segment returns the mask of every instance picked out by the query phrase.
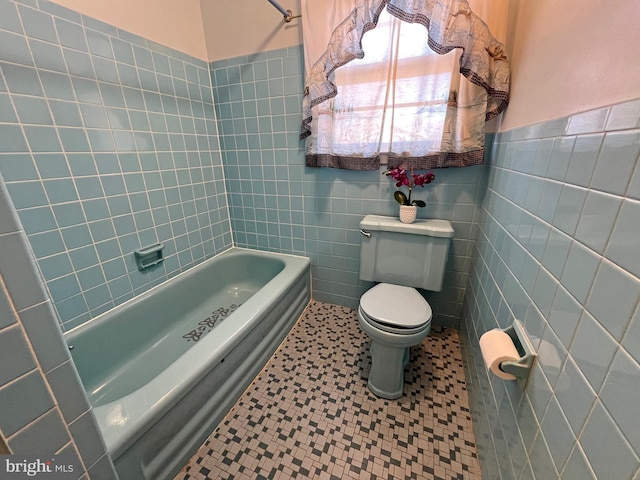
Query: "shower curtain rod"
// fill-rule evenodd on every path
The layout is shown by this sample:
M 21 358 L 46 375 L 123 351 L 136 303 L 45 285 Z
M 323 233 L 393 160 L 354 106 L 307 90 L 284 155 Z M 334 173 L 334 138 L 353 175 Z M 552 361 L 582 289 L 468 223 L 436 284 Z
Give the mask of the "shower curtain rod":
M 292 19 L 301 17 L 301 15 L 299 15 L 293 16 L 293 14 L 291 10 L 287 10 L 282 7 L 276 0 L 268 0 L 277 10 L 283 14 L 284 20 L 285 22 L 289 23 Z

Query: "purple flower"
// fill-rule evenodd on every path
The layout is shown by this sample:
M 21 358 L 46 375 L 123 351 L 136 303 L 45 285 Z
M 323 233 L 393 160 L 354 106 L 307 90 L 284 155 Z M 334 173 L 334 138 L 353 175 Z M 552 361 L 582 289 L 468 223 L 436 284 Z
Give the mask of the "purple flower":
M 392 177 L 396 182 L 396 187 L 408 186 L 409 192 L 408 198 L 402 191 L 397 191 L 393 194 L 396 201 L 402 205 L 416 205 L 422 207 L 427 205 L 423 200 L 411 200 L 412 190 L 414 186 L 419 186 L 424 187 L 424 185 L 434 182 L 435 174 L 431 172 L 424 174 L 414 174 L 412 168 L 409 176 L 406 170 L 400 166 L 393 168 L 389 167 L 383 174 Z

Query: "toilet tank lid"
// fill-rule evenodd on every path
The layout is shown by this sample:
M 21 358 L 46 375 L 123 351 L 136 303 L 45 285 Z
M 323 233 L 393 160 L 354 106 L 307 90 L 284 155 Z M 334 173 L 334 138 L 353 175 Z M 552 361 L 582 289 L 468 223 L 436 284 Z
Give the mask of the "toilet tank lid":
M 451 224 L 448 220 L 426 219 L 418 219 L 413 223 L 408 224 L 400 222 L 399 218 L 377 215 L 367 215 L 360 223 L 360 228 L 365 230 L 397 232 L 448 238 L 453 237 L 454 231 Z

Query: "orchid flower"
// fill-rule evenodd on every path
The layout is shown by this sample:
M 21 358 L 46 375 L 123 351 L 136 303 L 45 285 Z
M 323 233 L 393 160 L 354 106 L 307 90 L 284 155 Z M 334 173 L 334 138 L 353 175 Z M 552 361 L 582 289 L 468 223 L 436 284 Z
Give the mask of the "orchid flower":
M 392 177 L 396 182 L 395 186 L 399 188 L 407 185 L 409 192 L 408 196 L 400 190 L 394 192 L 394 199 L 401 205 L 414 205 L 420 207 L 426 206 L 425 202 L 421 200 L 412 200 L 412 191 L 414 186 L 419 186 L 421 187 L 434 181 L 435 177 L 435 174 L 431 172 L 424 174 L 414 174 L 412 168 L 409 175 L 407 174 L 407 170 L 401 166 L 393 168 L 389 167 L 383 174 Z

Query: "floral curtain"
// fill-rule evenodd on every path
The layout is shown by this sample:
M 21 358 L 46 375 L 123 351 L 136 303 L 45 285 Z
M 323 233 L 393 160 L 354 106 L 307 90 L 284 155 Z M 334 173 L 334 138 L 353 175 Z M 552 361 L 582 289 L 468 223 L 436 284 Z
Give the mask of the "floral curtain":
M 392 166 L 402 164 L 419 169 L 473 165 L 484 162 L 484 122 L 498 115 L 506 108 L 509 97 L 509 65 L 501 43 L 493 37 L 485 23 L 472 12 L 466 0 L 302 0 L 305 55 L 307 74 L 303 104 L 302 138 L 306 138 L 306 166 L 371 170 L 378 169 L 382 160 Z

